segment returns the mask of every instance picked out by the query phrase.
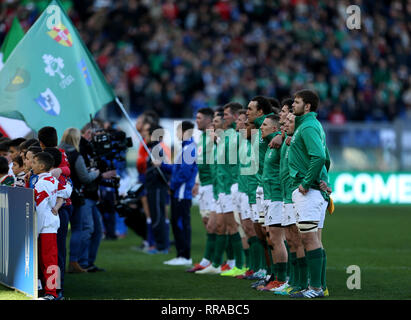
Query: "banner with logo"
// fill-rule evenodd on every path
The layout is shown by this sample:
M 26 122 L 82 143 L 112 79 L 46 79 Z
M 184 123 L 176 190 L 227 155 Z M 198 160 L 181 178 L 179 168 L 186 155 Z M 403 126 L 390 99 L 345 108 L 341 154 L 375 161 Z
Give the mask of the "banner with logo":
M 114 100 L 115 96 L 95 62 L 93 57 L 85 46 L 71 21 L 58 1 L 52 1 L 28 31 L 24 37 L 17 45 L 9 57 L 0 73 L 0 116 L 24 120 L 30 128 L 37 131 L 44 126 L 52 126 L 56 128 L 60 138 L 66 128 L 72 127 L 80 128 L 91 119 L 89 114 L 93 115 L 106 104 Z
M 331 186 L 333 191 L 331 196 L 336 204 L 358 204 L 395 205 L 411 205 L 411 172 L 386 173 L 378 172 L 329 172 Z
M 38 283 L 37 280 L 37 230 L 36 219 L 34 211 L 34 194 L 33 189 L 19 188 L 0 186 L 0 283 L 20 291 L 31 297 L 37 298 Z

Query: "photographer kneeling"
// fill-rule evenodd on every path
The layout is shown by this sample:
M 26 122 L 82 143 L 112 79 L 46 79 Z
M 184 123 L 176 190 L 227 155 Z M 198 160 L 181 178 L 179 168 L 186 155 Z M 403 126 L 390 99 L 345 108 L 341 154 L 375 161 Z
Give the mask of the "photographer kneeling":
M 72 199 L 74 208 L 73 214 L 70 220 L 71 228 L 69 272 L 88 272 L 105 271 L 94 265 L 101 240 L 103 231 L 102 224 L 102 217 L 97 207 L 98 195 L 98 184 L 101 179 L 110 179 L 116 176 L 116 171 L 109 171 L 102 173 L 98 170 L 89 170 L 87 167 L 88 159 L 83 157 L 81 153 L 80 146 L 81 134 L 79 130 L 75 128 L 67 128 L 64 133 L 59 147 L 65 150 L 70 164 L 73 187 Z

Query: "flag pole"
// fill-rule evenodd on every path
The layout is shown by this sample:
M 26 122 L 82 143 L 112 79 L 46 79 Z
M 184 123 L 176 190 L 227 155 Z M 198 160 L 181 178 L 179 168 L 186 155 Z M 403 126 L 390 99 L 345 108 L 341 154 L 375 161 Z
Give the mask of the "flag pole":
M 124 115 L 126 119 L 129 123 L 132 129 L 137 136 L 140 142 L 150 157 L 152 162 L 154 162 L 154 158 L 151 152 L 144 141 L 144 140 L 141 135 L 136 128 L 134 124 L 125 109 L 123 105 L 117 96 L 116 96 L 115 100 L 117 104 L 121 110 Z M 157 169 L 160 175 L 166 184 L 168 185 L 167 179 L 165 177 L 161 169 L 157 166 L 155 166 Z

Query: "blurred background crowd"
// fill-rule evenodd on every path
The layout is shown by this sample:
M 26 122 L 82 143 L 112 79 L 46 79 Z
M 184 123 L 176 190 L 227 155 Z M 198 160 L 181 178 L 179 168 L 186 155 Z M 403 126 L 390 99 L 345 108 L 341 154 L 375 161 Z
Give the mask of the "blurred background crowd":
M 61 0 L 109 83 L 128 108 L 131 115 L 136 116 L 147 109 L 153 109 L 163 118 L 192 118 L 199 108 L 224 104 L 235 100 L 245 105 L 255 95 L 275 96 L 281 99 L 304 87 L 313 87 L 321 97 L 320 120 L 334 124 L 343 124 L 348 121 L 391 122 L 398 119 L 411 120 L 411 1 L 375 1 L 275 0 L 271 1 L 255 0 L 226 1 L 222 0 L 188 0 L 184 1 L 164 0 Z M 49 1 L 24 1 L 2 0 L 1 4 L 0 44 L 5 36 L 16 13 L 24 29 L 28 29 L 47 5 Z M 361 6 L 361 30 L 349 30 L 346 25 L 347 14 L 346 9 L 351 3 Z

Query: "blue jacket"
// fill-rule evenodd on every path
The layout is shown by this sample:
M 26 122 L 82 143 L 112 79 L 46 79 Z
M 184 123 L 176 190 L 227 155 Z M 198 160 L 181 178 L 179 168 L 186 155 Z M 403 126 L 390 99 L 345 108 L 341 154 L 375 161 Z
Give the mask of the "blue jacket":
M 197 156 L 196 145 L 192 137 L 191 139 L 182 142 L 182 150 L 178 157 L 175 159 L 174 164 L 168 164 L 162 163 L 161 168 L 166 172 L 171 173 L 170 188 L 174 194 L 174 198 L 183 199 L 192 199 L 192 189 L 195 183 L 196 176 L 198 171 L 197 165 L 195 161 Z

